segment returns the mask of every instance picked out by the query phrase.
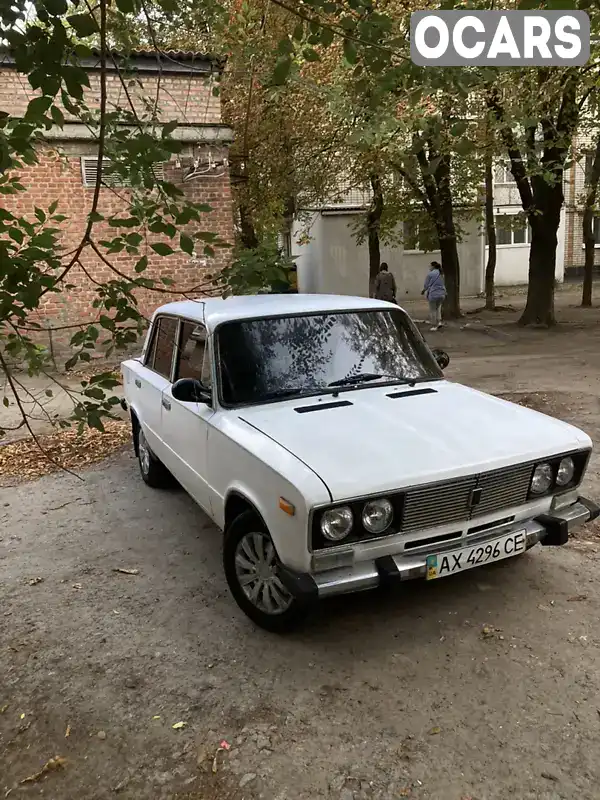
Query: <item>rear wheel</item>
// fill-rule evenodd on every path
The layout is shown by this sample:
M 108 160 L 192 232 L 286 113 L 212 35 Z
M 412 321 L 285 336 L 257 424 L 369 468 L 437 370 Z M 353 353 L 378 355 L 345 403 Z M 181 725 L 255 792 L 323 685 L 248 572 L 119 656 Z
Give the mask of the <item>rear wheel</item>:
M 173 484 L 171 475 L 163 464 L 151 451 L 141 426 L 138 425 L 136 433 L 137 439 L 137 452 L 141 475 L 145 483 L 154 488 L 167 488 Z
M 296 628 L 304 619 L 309 609 L 308 603 L 293 596 L 280 577 L 280 563 L 271 538 L 264 524 L 254 512 L 246 511 L 237 517 L 226 530 L 223 557 L 225 574 L 230 589 L 238 605 L 251 620 L 261 627 L 272 632 L 284 633 Z

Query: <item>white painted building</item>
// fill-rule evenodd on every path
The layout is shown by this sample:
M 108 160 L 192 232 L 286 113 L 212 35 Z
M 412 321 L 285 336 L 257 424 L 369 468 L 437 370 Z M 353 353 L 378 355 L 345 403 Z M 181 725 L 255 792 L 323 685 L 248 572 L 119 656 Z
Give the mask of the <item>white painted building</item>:
M 364 214 L 370 200 L 370 193 L 354 187 L 319 208 L 308 209 L 294 225 L 292 232 L 291 254 L 296 257 L 299 292 L 328 292 L 352 295 L 369 295 L 368 243 L 357 245 L 353 230 L 360 216 Z M 527 284 L 529 253 L 529 229 L 520 220 L 521 203 L 512 175 L 503 166 L 495 170 L 494 196 L 498 243 L 497 251 L 496 286 Z M 381 260 L 387 262 L 398 286 L 398 300 L 418 298 L 431 260 L 441 260 L 440 252 L 420 249 L 413 228 L 405 223 L 401 237 L 402 244 L 381 247 Z M 466 230 L 458 249 L 461 269 L 461 294 L 466 297 L 483 293 L 487 249 L 482 221 L 473 220 L 466 224 Z M 561 283 L 564 273 L 565 220 L 562 212 L 557 253 L 556 278 Z

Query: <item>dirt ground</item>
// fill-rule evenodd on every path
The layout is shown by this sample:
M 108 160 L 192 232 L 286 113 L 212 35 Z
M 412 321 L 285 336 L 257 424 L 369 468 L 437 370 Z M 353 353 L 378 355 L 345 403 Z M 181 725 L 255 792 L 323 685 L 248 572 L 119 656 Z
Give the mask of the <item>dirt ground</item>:
M 414 799 L 455 800 L 597 800 L 600 796 L 600 589 L 594 573 L 600 562 L 600 529 L 592 526 L 563 548 L 536 549 L 524 557 L 434 583 L 411 582 L 389 592 L 358 595 L 323 604 L 306 629 L 281 639 L 253 628 L 231 600 L 222 575 L 220 536 L 183 491 L 156 492 L 143 485 L 129 450 L 82 473 L 83 481 L 61 473 L 0 489 L 0 797 L 63 800 L 203 800 Z M 463 323 L 426 336 L 451 354 L 447 377 L 517 400 L 578 424 L 600 445 L 600 311 L 571 308 L 577 298 L 567 291 L 559 293 L 561 327 L 552 331 L 523 331 L 514 326 L 515 312 L 467 316 Z M 600 500 L 600 455 L 593 456 L 584 492 Z M 522 305 L 523 295 L 511 295 L 510 304 Z

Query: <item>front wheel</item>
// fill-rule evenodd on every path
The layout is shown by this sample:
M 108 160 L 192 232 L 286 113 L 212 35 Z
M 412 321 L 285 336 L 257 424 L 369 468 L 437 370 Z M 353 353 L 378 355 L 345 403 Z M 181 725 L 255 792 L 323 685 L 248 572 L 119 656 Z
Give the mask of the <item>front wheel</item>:
M 296 628 L 304 619 L 309 609 L 308 604 L 292 595 L 280 578 L 280 563 L 271 538 L 264 524 L 253 512 L 247 511 L 238 516 L 231 524 L 225 534 L 223 557 L 225 575 L 231 592 L 238 605 L 251 620 L 264 629 L 282 634 Z

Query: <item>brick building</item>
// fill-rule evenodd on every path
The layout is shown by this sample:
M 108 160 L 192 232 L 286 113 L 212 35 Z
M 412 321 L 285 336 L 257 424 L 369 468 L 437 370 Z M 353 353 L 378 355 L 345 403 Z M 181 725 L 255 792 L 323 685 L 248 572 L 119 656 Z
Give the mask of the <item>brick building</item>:
M 582 277 L 585 258 L 583 235 L 583 212 L 585 197 L 591 172 L 596 141 L 597 131 L 584 131 L 580 132 L 575 142 L 572 165 L 566 173 L 565 184 L 566 229 L 565 252 L 565 277 L 577 279 Z M 600 215 L 595 215 L 593 223 L 593 228 L 595 239 L 595 277 L 600 277 Z
M 185 52 L 156 53 L 139 51 L 124 58 L 114 52 L 107 64 L 107 110 L 135 107 L 140 116 L 145 112 L 144 99 L 157 99 L 162 120 L 178 120 L 173 136 L 184 144 L 182 152 L 160 168 L 166 179 L 180 186 L 189 200 L 210 205 L 212 210 L 203 217 L 200 229 L 216 233 L 227 242 L 233 242 L 233 221 L 228 161 L 228 146 L 232 138 L 231 130 L 221 123 L 220 99 L 212 92 L 221 64 L 206 56 Z M 39 163 L 20 172 L 20 180 L 27 190 L 16 195 L 0 195 L 0 206 L 20 215 L 33 215 L 35 206 L 45 209 L 54 201 L 58 201 L 57 213 L 66 215 L 61 243 L 67 252 L 74 249 L 81 239 L 92 203 L 97 169 L 97 139 L 81 121 L 65 113 L 66 123 L 45 132 L 44 141 L 38 152 Z M 76 325 L 93 321 L 95 312 L 91 305 L 95 295 L 93 280 L 105 281 L 115 275 L 89 248 L 85 248 L 81 258 L 83 269 L 76 265 L 68 276 L 74 287 L 59 294 L 47 294 L 39 313 L 45 330 L 43 341 L 61 359 L 64 355 Z M 225 265 L 229 256 L 228 249 L 218 249 L 214 258 L 205 257 L 199 244 L 197 254 L 190 256 L 180 251 L 164 258 L 148 250 L 149 266 L 144 275 L 154 279 L 164 276 L 176 281 L 171 291 L 190 289 L 205 283 L 205 276 Z M 0 110 L 18 118 L 23 115 L 28 103 L 35 95 L 24 75 L 17 72 L 10 54 L 2 53 L 0 57 Z M 124 183 L 107 177 L 110 186 L 101 189 L 98 209 L 101 214 L 109 215 L 126 209 L 130 191 Z M 100 58 L 94 57 L 81 63 L 89 75 L 90 86 L 84 97 L 89 106 L 98 107 L 100 96 Z M 172 298 L 152 291 L 140 291 L 137 298 L 144 313 L 148 316 L 155 307 Z M 122 272 L 133 276 L 133 266 L 139 257 L 122 252 L 110 257 L 113 264 Z M 98 223 L 94 228 L 95 240 L 112 239 L 118 231 Z M 108 161 L 103 168 L 103 174 L 111 174 Z M 177 248 L 178 238 L 171 242 Z M 153 235 L 153 243 L 161 239 Z

